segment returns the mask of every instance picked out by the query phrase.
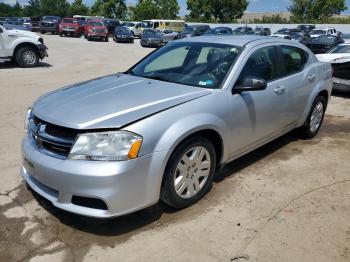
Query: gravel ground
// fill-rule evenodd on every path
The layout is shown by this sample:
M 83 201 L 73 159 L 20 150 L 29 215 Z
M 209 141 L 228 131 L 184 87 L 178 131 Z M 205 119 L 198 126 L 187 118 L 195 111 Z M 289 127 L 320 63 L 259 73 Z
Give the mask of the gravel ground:
M 200 261 L 251 261 L 284 262 L 289 261 L 350 262 L 350 96 L 342 94 L 332 97 L 322 129 L 316 138 L 306 141 L 300 140 L 291 133 L 233 162 L 216 176 L 212 190 L 195 206 L 179 211 L 168 208 L 161 203 L 131 215 L 108 220 L 100 220 L 78 216 L 56 209 L 47 201 L 28 190 L 19 175 L 21 160 L 19 146 L 24 133 L 23 126 L 25 111 L 39 95 L 61 86 L 125 70 L 153 49 L 141 48 L 137 39 L 134 44 L 117 44 L 113 42 L 88 42 L 82 38 L 62 38 L 45 34 L 44 38 L 49 48 L 49 57 L 45 59 L 39 68 L 25 69 L 0 63 L 0 154 L 1 184 L 0 182 L 0 261 Z

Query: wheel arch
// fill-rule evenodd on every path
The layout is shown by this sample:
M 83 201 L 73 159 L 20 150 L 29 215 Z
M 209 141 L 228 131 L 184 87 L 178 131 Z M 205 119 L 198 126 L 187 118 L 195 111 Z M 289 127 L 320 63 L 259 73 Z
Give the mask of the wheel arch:
M 33 43 L 28 42 L 24 42 L 19 44 L 15 47 L 14 51 L 13 56 L 16 56 L 17 53 L 20 48 L 25 47 L 32 47 L 36 52 L 39 57 L 40 57 L 40 53 L 38 48 L 37 45 L 36 45 Z

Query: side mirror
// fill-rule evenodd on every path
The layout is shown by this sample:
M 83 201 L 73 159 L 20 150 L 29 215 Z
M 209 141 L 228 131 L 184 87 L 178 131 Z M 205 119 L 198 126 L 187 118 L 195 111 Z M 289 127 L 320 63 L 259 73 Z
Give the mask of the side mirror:
M 241 83 L 237 85 L 232 89 L 232 93 L 234 94 L 238 94 L 245 91 L 256 91 L 265 90 L 267 86 L 267 81 L 261 78 L 248 76 L 246 77 L 245 77 Z

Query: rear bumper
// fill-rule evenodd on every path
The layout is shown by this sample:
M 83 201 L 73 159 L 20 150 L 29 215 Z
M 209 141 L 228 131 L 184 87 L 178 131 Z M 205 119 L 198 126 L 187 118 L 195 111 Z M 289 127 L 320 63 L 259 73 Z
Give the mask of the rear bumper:
M 105 218 L 123 215 L 142 209 L 158 202 L 161 183 L 164 167 L 163 163 L 166 156 L 166 151 L 146 155 L 133 160 L 116 162 L 67 160 L 58 159 L 40 153 L 26 137 L 22 143 L 22 152 L 23 166 L 21 169 L 21 175 L 32 189 L 40 195 L 50 201 L 55 206 L 70 212 L 93 217 Z M 73 197 L 83 197 L 102 201 L 107 206 L 107 210 L 95 207 L 88 207 L 74 203 Z

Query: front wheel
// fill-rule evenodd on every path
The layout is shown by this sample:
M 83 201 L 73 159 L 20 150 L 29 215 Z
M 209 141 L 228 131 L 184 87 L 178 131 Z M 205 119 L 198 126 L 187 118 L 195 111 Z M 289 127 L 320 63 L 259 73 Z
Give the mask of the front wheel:
M 109 37 L 107 35 L 104 40 L 106 42 L 110 41 L 109 40 Z
M 27 46 L 23 47 L 21 47 L 17 52 L 15 56 L 16 63 L 20 66 L 26 68 L 35 67 L 38 65 L 39 61 L 39 56 L 37 52 L 34 48 Z
M 216 165 L 216 156 L 213 144 L 207 139 L 203 137 L 194 137 L 182 142 L 175 150 L 171 156 L 168 163 L 164 174 L 163 183 L 161 191 L 161 200 L 171 206 L 178 208 L 184 208 L 192 205 L 201 199 L 207 192 L 210 188 Z
M 302 138 L 307 139 L 309 139 L 315 136 L 318 132 L 322 125 L 327 105 L 326 100 L 323 96 L 319 96 L 315 98 L 308 116 L 303 126 L 299 128 L 299 132 Z

